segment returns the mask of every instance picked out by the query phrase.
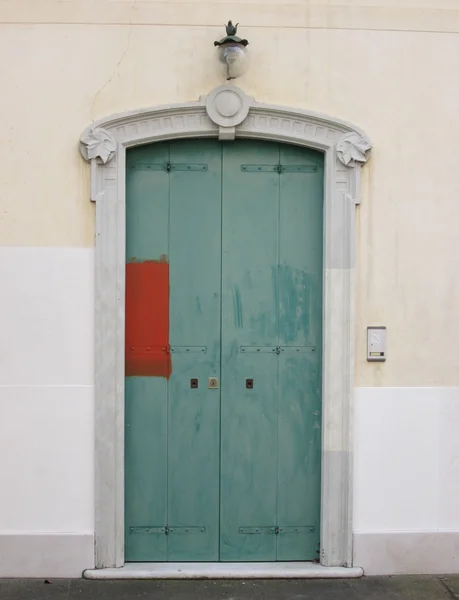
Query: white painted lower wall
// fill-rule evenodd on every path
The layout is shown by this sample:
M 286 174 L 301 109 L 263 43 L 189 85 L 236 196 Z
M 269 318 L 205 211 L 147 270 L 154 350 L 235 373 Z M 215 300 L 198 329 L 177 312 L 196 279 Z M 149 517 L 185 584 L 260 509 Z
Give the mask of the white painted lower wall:
M 366 574 L 424 573 L 459 572 L 459 388 L 355 388 L 354 443 L 354 564 L 363 567 Z
M 94 442 L 93 435 L 94 407 L 93 368 L 93 249 L 35 248 L 0 248 L 0 318 L 1 322 L 0 355 L 0 577 L 79 577 L 84 569 L 94 564 Z
M 93 321 L 93 250 L 60 248 L 0 248 L 0 318 L 1 322 L 0 353 L 0 577 L 79 577 L 83 570 L 94 567 L 94 450 L 93 427 L 94 396 Z M 354 565 L 363 567 L 367 574 L 459 572 L 459 388 L 355 388 L 354 545 Z

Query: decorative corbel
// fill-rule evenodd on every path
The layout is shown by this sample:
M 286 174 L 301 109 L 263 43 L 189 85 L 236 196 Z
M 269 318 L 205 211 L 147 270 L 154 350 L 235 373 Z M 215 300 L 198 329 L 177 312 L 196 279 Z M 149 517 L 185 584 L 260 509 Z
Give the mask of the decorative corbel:
M 102 164 L 104 165 L 111 161 L 115 155 L 117 146 L 115 139 L 109 132 L 102 128 L 98 127 L 89 129 L 80 137 L 80 150 L 84 159 L 90 162 L 91 168 L 91 200 L 95 202 L 99 199 L 101 194 L 98 183 L 97 165 Z
M 350 132 L 342 136 L 338 142 L 336 149 L 339 160 L 347 167 L 354 167 L 359 164 L 363 164 L 367 162 L 368 158 L 368 154 L 372 147 L 369 139 L 357 132 Z
M 104 164 L 108 163 L 114 156 L 116 151 L 116 142 L 109 132 L 99 127 L 95 128 L 92 128 L 85 132 L 80 139 L 80 149 L 83 156 L 87 161 L 98 159 Z

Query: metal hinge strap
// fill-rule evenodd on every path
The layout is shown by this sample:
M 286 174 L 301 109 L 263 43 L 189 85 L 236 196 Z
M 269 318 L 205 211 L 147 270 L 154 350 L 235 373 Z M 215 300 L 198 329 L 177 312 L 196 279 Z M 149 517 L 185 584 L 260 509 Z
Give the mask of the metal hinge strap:
M 275 535 L 288 534 L 307 534 L 315 532 L 315 527 L 310 525 L 305 526 L 261 526 L 239 527 L 239 533 L 245 535 L 262 535 L 271 534 Z
M 164 171 L 169 173 L 172 171 L 195 171 L 202 172 L 208 170 L 208 164 L 201 164 L 193 163 L 195 164 L 181 163 L 145 163 L 136 163 L 128 166 L 128 169 L 132 169 L 138 171 Z
M 201 526 L 182 526 L 178 527 L 165 525 L 167 526 L 133 526 L 129 527 L 129 534 L 161 534 L 165 535 L 178 534 L 192 534 L 205 533 L 207 527 Z
M 241 164 L 241 171 L 246 172 L 260 172 L 277 172 L 281 174 L 284 173 L 315 173 L 318 171 L 318 167 L 314 165 L 267 165 Z
M 316 346 L 251 346 L 240 346 L 240 353 L 274 353 L 278 354 L 285 353 L 289 354 L 302 353 L 300 354 L 316 352 Z
M 172 354 L 181 353 L 207 353 L 207 347 L 205 346 L 170 346 L 168 351 Z

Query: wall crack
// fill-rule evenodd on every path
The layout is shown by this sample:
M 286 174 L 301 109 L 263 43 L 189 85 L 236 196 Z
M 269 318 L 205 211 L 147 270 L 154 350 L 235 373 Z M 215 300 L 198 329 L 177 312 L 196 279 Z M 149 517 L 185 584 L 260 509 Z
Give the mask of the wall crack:
M 130 13 L 129 24 L 129 29 L 127 38 L 127 42 L 124 50 L 120 58 L 114 68 L 109 78 L 99 89 L 95 94 L 92 101 L 90 108 L 90 117 L 94 123 L 95 119 L 93 113 L 96 102 L 100 95 L 108 86 L 112 81 L 115 76 L 118 72 L 130 48 L 133 28 L 133 16 L 135 7 L 137 3 L 137 0 L 133 0 L 131 7 Z

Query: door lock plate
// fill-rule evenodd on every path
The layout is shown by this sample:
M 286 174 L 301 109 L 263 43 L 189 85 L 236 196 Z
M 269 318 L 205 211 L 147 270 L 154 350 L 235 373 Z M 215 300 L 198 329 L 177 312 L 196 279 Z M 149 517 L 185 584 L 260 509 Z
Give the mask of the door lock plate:
M 208 380 L 208 388 L 216 389 L 219 388 L 219 382 L 218 378 L 214 377 L 210 377 Z

